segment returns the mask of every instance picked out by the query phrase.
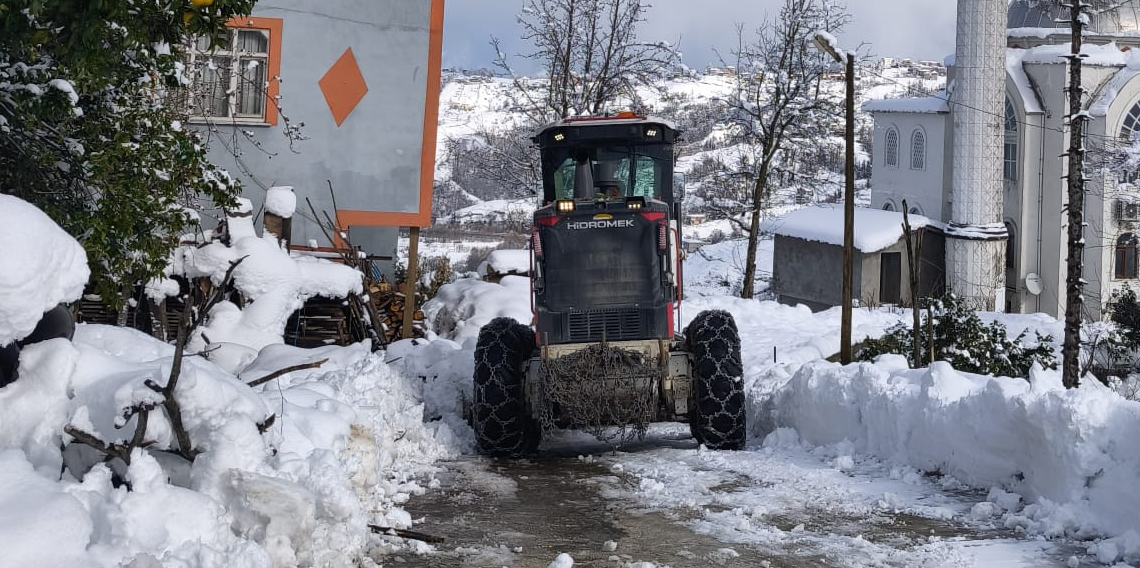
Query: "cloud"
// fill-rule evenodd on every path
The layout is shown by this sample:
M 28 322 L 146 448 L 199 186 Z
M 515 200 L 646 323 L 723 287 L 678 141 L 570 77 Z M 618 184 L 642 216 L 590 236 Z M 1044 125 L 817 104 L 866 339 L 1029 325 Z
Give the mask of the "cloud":
M 742 24 L 747 38 L 766 21 L 777 14 L 785 0 L 652 0 L 646 18 L 639 28 L 639 36 L 644 40 L 680 42 L 686 65 L 696 68 L 719 64 L 718 52 L 727 60 L 736 44 L 736 24 Z M 853 19 L 845 32 L 838 35 L 842 44 L 854 46 L 864 42 L 874 55 L 939 60 L 954 51 L 955 2 L 943 0 L 909 0 L 894 2 L 875 0 L 849 0 L 847 8 Z M 494 54 L 488 43 L 491 36 L 499 37 L 506 53 L 511 56 L 525 52 L 528 47 L 519 39 L 520 29 L 516 21 L 523 4 L 523 0 L 448 0 L 446 5 L 444 62 L 446 66 L 471 68 L 490 67 Z M 521 73 L 534 72 L 536 66 L 515 57 L 515 62 Z

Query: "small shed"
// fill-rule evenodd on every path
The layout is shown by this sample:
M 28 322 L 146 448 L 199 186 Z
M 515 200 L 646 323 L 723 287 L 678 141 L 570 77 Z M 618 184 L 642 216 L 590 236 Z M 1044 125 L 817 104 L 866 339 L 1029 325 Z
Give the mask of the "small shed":
M 770 289 L 779 302 L 790 305 L 804 304 L 816 312 L 842 304 L 844 214 L 842 205 L 807 207 L 764 222 L 761 230 L 775 235 Z M 859 305 L 910 305 L 910 278 L 901 212 L 855 208 L 853 295 Z M 912 214 L 909 219 L 919 251 L 919 297 L 938 296 L 944 289 L 945 239 L 941 224 L 926 217 Z

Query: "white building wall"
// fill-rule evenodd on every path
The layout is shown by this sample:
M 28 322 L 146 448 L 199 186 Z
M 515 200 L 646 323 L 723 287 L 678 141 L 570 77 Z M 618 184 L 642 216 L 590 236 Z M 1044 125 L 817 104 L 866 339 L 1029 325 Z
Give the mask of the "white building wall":
M 921 214 L 930 218 L 945 221 L 943 195 L 948 164 L 946 149 L 948 113 L 876 112 L 873 148 L 873 163 L 871 208 L 882 209 L 889 204 L 892 210 L 901 211 L 902 200 L 906 199 L 911 208 L 918 207 Z M 925 138 L 925 164 L 921 169 L 911 168 L 911 141 L 914 131 L 923 131 Z M 886 166 L 886 133 L 892 127 L 899 133 L 899 158 L 897 166 Z

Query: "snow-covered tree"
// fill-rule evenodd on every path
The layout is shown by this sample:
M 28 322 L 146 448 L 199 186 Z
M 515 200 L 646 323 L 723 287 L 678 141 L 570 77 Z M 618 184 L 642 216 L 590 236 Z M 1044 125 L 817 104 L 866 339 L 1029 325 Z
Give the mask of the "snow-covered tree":
M 194 214 L 189 209 L 200 196 L 220 206 L 231 203 L 239 188 L 227 175 L 206 161 L 206 150 L 195 132 L 182 126 L 186 113 L 175 95 L 184 87 L 183 42 L 192 35 L 220 39 L 231 16 L 250 13 L 255 0 L 179 0 L 95 2 L 84 0 L 5 0 L 0 3 L 0 192 L 14 194 L 40 207 L 82 243 L 88 255 L 97 291 L 110 303 L 119 303 L 122 286 L 160 274 L 179 235 L 191 224 Z
M 533 121 L 539 123 L 581 114 L 601 115 L 614 110 L 617 104 L 638 106 L 637 87 L 656 84 L 670 67 L 679 60 L 679 54 L 671 45 L 661 42 L 643 42 L 637 37 L 638 25 L 643 22 L 647 4 L 641 0 L 528 0 L 517 20 L 523 29 L 522 39 L 531 44 L 534 50 L 522 56 L 541 64 L 549 88 L 538 91 L 519 86 L 518 93 L 524 100 L 520 101 Z M 516 76 L 506 54 L 501 51 L 498 40 L 493 38 L 492 43 L 498 54 L 495 66 L 512 76 Z
M 751 185 L 748 207 L 750 215 L 749 242 L 741 297 L 753 297 L 761 211 L 771 194 L 779 169 L 794 167 L 790 156 L 791 150 L 816 144 L 827 137 L 843 107 L 821 92 L 823 77 L 835 65 L 830 56 L 812 46 L 813 35 L 819 30 L 836 33 L 850 18 L 838 0 L 785 0 L 777 18 L 758 28 L 751 43 L 744 40 L 743 26 L 738 28 L 739 46 L 735 51 L 737 88 L 727 102 L 733 126 L 741 140 L 754 150 L 741 162 L 743 178 Z

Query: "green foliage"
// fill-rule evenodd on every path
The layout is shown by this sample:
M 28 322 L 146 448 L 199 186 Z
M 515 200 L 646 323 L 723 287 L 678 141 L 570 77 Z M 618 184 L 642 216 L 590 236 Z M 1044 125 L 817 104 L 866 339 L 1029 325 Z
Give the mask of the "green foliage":
M 97 292 L 113 304 L 120 304 L 122 286 L 160 275 L 180 234 L 192 226 L 193 217 L 187 208 L 202 200 L 221 206 L 232 205 L 240 187 L 206 160 L 206 149 L 195 131 L 182 128 L 186 109 L 180 99 L 185 41 L 194 34 L 220 39 L 231 16 L 250 13 L 255 0 L 216 0 L 211 7 L 196 9 L 185 0 L 0 0 L 0 192 L 13 194 L 38 206 L 79 240 L 87 251 Z
M 1043 336 L 1035 331 L 1035 343 L 1031 346 L 1025 341 L 1026 331 L 1011 340 L 1003 324 L 995 321 L 987 325 L 957 297 L 948 296 L 931 303 L 932 321 L 925 311 L 920 339 L 923 356 L 929 357 L 933 341 L 933 360 L 947 361 L 956 369 L 967 372 L 1000 376 L 1027 377 L 1031 366 L 1035 362 L 1048 369 L 1056 369 L 1057 361 L 1050 344 L 1053 340 L 1052 336 Z M 893 353 L 910 357 L 913 352 L 914 338 L 910 325 L 901 323 L 889 329 L 884 337 L 866 340 L 855 356 L 860 360 L 869 361 L 882 354 Z M 926 336 L 929 329 L 933 337 Z
M 1137 302 L 1136 292 L 1127 286 L 1121 290 L 1113 293 L 1111 304 L 1110 317 L 1111 321 L 1115 323 L 1125 346 L 1134 349 L 1140 348 L 1140 306 Z

